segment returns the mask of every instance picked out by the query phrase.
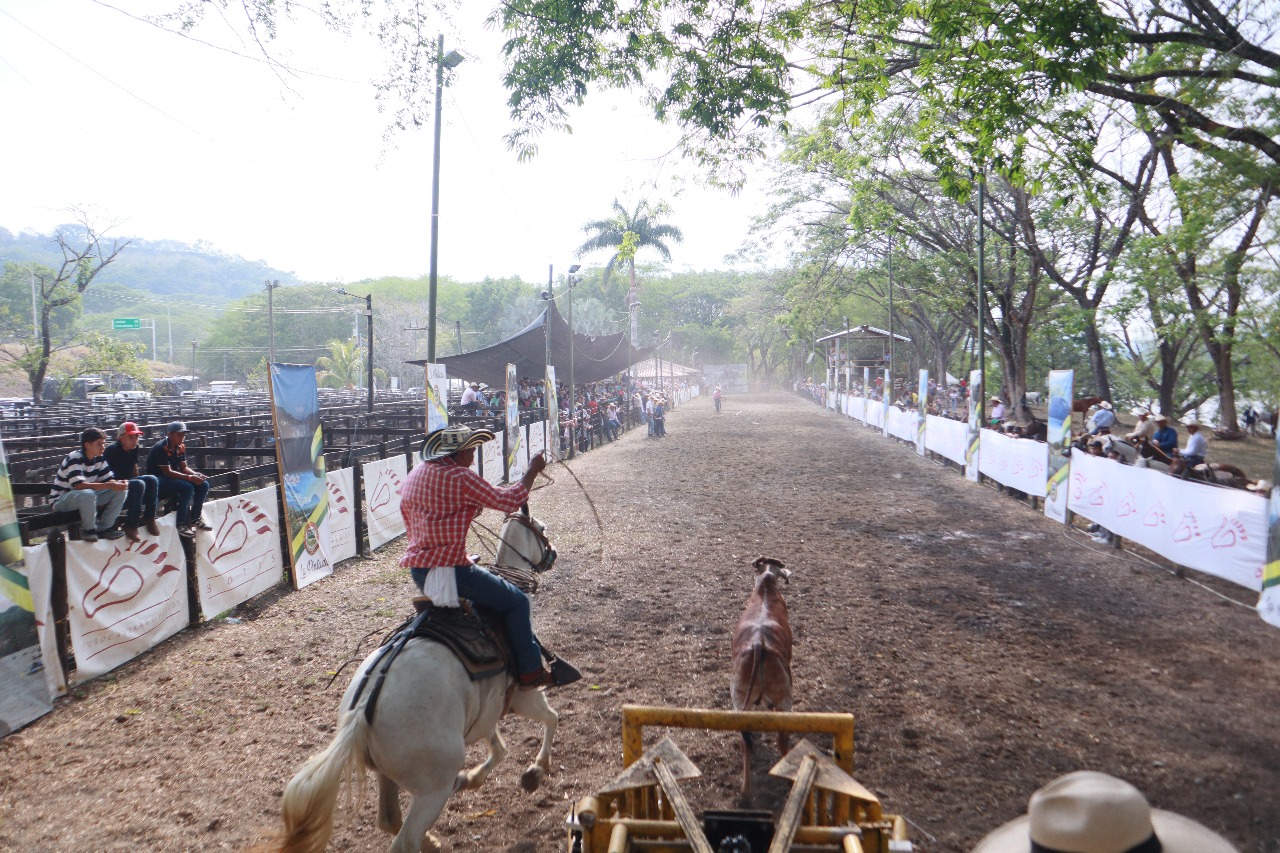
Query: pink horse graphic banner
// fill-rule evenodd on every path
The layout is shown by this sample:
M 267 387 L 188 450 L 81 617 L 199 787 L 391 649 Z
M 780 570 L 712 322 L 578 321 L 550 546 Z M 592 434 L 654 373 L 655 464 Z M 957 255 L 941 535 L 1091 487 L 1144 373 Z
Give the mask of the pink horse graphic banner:
M 215 529 L 198 533 L 196 543 L 196 572 L 202 617 L 210 619 L 255 596 L 272 588 L 283 580 L 284 565 L 281 553 L 277 491 L 274 487 L 267 487 L 253 492 L 207 503 L 205 516 Z

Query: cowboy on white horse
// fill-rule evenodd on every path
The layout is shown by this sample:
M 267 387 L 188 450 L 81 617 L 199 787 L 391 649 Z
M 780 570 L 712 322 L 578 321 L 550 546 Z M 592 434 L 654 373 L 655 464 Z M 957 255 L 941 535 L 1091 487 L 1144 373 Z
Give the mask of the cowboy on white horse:
M 429 433 L 422 447 L 420 464 L 411 471 L 401 488 L 401 508 L 409 545 L 399 565 L 409 568 L 417 587 L 438 607 L 458 607 L 460 597 L 495 611 L 502 617 L 516 662 L 520 689 L 527 690 L 558 685 L 551 672 L 542 666 L 543 655 L 531 628 L 529 596 L 513 584 L 474 563 L 466 552 L 466 539 L 472 523 L 485 508 L 512 514 L 526 502 L 532 485 L 547 463 L 543 453 L 533 457 L 521 482 L 508 486 L 494 486 L 471 469 L 476 447 L 496 438 L 492 431 L 452 425 Z

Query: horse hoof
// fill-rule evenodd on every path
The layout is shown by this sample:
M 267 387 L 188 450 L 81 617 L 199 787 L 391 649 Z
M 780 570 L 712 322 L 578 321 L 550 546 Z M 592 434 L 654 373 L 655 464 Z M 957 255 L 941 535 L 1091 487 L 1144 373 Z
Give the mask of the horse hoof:
M 440 840 L 432 833 L 428 832 L 424 838 L 423 842 L 420 849 L 422 853 L 440 853 L 442 846 Z
M 520 782 L 522 788 L 527 792 L 531 793 L 537 790 L 541 783 L 545 775 L 544 769 L 536 765 L 532 765 L 521 775 Z

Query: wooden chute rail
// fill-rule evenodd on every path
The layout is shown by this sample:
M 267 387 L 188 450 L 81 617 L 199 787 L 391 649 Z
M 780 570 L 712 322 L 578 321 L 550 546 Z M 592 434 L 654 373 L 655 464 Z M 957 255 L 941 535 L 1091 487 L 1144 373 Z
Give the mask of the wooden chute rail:
M 622 709 L 623 773 L 594 795 L 579 799 L 568 818 L 568 853 L 720 853 L 721 849 L 758 853 L 898 853 L 912 850 L 903 817 L 884 813 L 877 797 L 853 779 L 853 715 L 836 713 L 746 712 L 627 705 Z M 724 731 L 777 732 L 832 735 L 834 757 L 828 757 L 803 739 L 769 772 L 793 782 L 790 796 L 777 818 L 759 811 L 706 811 L 699 820 L 680 787 L 680 782 L 702 774 L 668 737 L 645 751 L 642 737 L 644 726 Z M 736 844 L 725 840 L 737 835 Z

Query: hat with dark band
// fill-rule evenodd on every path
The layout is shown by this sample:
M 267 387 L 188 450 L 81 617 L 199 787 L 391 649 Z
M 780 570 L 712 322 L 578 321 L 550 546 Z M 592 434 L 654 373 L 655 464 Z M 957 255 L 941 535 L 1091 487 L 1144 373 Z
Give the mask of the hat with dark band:
M 430 461 L 443 458 L 464 450 L 477 447 L 496 438 L 495 433 L 484 429 L 474 429 L 461 425 L 446 427 L 432 432 L 426 438 L 420 451 L 419 456 L 422 461 Z

